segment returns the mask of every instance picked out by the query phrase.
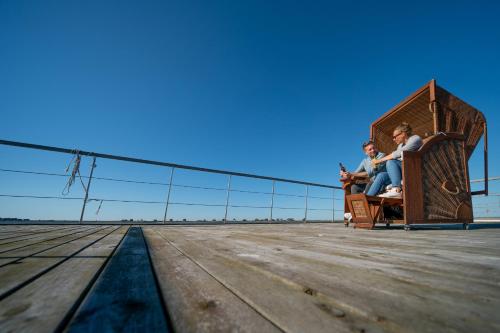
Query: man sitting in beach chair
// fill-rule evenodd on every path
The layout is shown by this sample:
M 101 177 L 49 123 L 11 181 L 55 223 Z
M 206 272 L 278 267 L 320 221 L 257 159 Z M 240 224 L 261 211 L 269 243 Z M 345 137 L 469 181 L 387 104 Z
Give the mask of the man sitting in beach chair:
M 375 145 L 371 140 L 367 142 L 363 143 L 362 148 L 366 156 L 360 163 L 356 170 L 351 173 L 347 171 L 340 171 L 340 176 L 345 180 L 353 180 L 357 178 L 366 178 L 370 180 L 369 182 L 359 183 L 355 183 L 351 185 L 350 189 L 350 193 L 354 194 L 366 192 L 369 188 L 371 184 L 371 180 L 375 179 L 378 174 L 386 171 L 385 163 L 379 163 L 373 167 L 372 161 L 381 159 L 386 155 L 378 150 Z

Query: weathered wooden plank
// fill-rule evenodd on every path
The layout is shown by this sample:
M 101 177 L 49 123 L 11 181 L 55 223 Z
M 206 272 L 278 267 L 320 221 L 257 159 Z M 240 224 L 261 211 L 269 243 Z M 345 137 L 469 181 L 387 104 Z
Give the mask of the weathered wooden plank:
M 2 239 L 0 239 L 0 246 L 2 246 L 8 244 L 25 240 L 27 240 L 45 237 L 47 236 L 45 234 L 49 233 L 65 231 L 69 228 L 67 227 L 60 227 L 56 228 L 52 227 L 53 228 L 47 228 L 27 233 L 10 235 L 8 236 L 4 235 Z
M 53 238 L 60 237 L 72 232 L 80 230 L 85 230 L 90 228 L 88 227 L 78 227 L 74 229 L 55 230 L 45 234 L 37 236 L 33 236 L 27 239 L 18 240 L 7 243 L 0 246 L 0 254 L 2 254 L 12 250 L 21 248 L 27 246 L 40 243 Z
M 144 233 L 165 302 L 176 332 L 273 332 L 282 331 L 262 316 L 194 262 L 173 246 L 157 233 L 154 228 L 144 227 Z
M 232 326 L 216 323 L 231 314 L 230 297 L 248 308 L 234 306 L 235 318 L 256 317 L 275 323 L 274 328 L 290 331 L 335 331 L 339 330 L 338 324 L 321 326 L 329 321 L 318 315 L 320 311 L 339 316 L 338 320 L 345 322 L 340 331 L 365 331 L 408 332 L 435 331 L 466 332 L 472 331 L 495 332 L 500 331 L 500 323 L 496 314 L 500 308 L 500 234 L 498 230 L 404 232 L 400 230 L 367 231 L 349 229 L 330 224 L 298 224 L 294 225 L 250 225 L 199 227 L 147 227 L 146 233 L 163 294 L 176 308 L 170 311 L 174 319 L 188 324 L 176 326 L 177 331 L 213 331 L 217 328 L 256 331 L 245 324 Z M 55 272 L 75 259 L 105 260 L 99 257 L 81 258 L 84 251 L 35 279 L 0 302 L 0 331 L 8 331 L 20 322 L 19 330 L 34 330 L 30 325 L 30 320 L 41 331 L 52 331 L 62 320 L 64 324 L 74 311 L 60 309 L 76 309 L 79 283 L 74 282 L 77 288 L 56 290 L 59 284 L 50 282 L 48 288 L 43 291 L 43 299 L 50 299 L 55 303 L 31 304 L 33 294 L 22 294 L 48 276 L 56 280 Z M 85 261 L 81 266 L 73 267 L 73 273 L 83 278 L 87 272 L 81 272 L 89 262 Z M 26 251 L 53 242 L 47 241 L 25 247 Z M 201 299 L 202 311 L 194 309 L 196 299 Z M 19 297 L 26 303 L 5 303 Z M 200 320 L 189 321 L 190 314 L 197 315 Z M 64 270 L 65 278 L 74 279 L 73 275 Z M 48 317 L 48 325 L 39 322 L 44 316 Z M 163 242 L 156 231 L 167 239 Z M 22 248 L 10 253 L 21 253 Z
M 31 233 L 19 235 L 14 235 L 7 237 L 4 239 L 0 240 L 0 246 L 2 246 L 13 243 L 33 239 L 37 239 L 42 238 L 47 236 L 44 234 L 51 233 L 61 231 L 67 228 L 60 229 L 54 228 L 48 229 L 50 230 L 45 229 L 38 232 Z
M 0 332 L 51 332 L 64 329 L 64 325 L 58 326 L 69 318 L 73 310 L 79 303 L 79 297 L 90 288 L 102 266 L 123 237 L 128 227 L 121 227 L 110 234 L 104 236 L 78 254 L 70 258 L 60 265 L 56 267 L 0 302 Z
M 73 241 L 56 248 L 48 250 L 38 255 L 26 258 L 17 262 L 0 268 L 0 280 L 2 283 L 0 286 L 0 300 L 6 297 L 34 279 L 52 269 L 63 262 L 76 253 L 104 235 L 118 227 L 105 227 L 99 229 L 87 236 Z
M 52 231 L 55 228 L 44 228 L 42 229 L 38 228 L 34 228 L 31 230 L 28 229 L 24 230 L 18 230 L 4 231 L 0 231 L 0 241 L 3 241 L 2 242 L 7 239 L 11 239 L 23 236 L 26 236 L 34 234 L 39 234 Z
M 384 262 L 392 264 L 411 265 L 412 272 L 421 270 L 427 273 L 442 274 L 453 274 L 457 278 L 468 279 L 472 282 L 481 283 L 497 283 L 485 280 L 483 271 L 497 267 L 499 262 L 499 256 L 494 256 L 492 252 L 497 246 L 492 241 L 489 247 L 484 247 L 475 251 L 470 246 L 451 248 L 442 244 L 438 247 L 434 244 L 416 247 L 408 241 L 400 243 L 361 240 L 357 237 L 352 237 L 347 239 L 337 238 L 326 233 L 301 235 L 300 239 L 285 236 L 281 239 L 276 239 L 277 233 L 270 232 L 266 234 L 256 234 L 251 231 L 244 233 L 234 231 L 231 235 L 231 239 L 235 241 L 239 240 L 274 246 L 285 244 L 291 247 L 303 247 L 311 243 L 315 252 L 336 255 L 349 258 L 367 259 L 371 262 Z M 466 243 L 474 243 L 471 238 Z M 455 246 L 457 241 L 450 243 Z M 450 266 L 450 260 L 454 262 Z
M 5 253 L 12 250 L 44 242 L 49 241 L 58 237 L 63 237 L 66 235 L 79 231 L 83 231 L 88 230 L 94 228 L 89 226 L 79 226 L 79 227 L 60 229 L 55 229 L 48 233 L 39 235 L 36 237 L 24 240 L 21 240 L 0 246 L 0 254 Z
M 146 246 L 140 227 L 131 227 L 120 246 L 111 259 L 70 323 L 66 331 L 71 332 L 170 332 L 160 294 L 157 286 Z
M 213 251 L 213 256 L 237 260 L 242 264 L 251 265 L 296 284 L 306 286 L 317 293 L 341 303 L 341 307 L 350 308 L 361 313 L 375 321 L 384 318 L 379 325 L 387 331 L 421 331 L 427 328 L 439 329 L 444 328 L 465 332 L 481 327 L 481 331 L 496 331 L 500 325 L 494 314 L 500 307 L 498 299 L 491 295 L 500 294 L 498 277 L 500 270 L 497 264 L 498 258 L 481 257 L 484 278 L 491 281 L 478 286 L 448 273 L 435 275 L 432 271 L 413 271 L 414 266 L 426 261 L 425 255 L 414 258 L 414 262 L 409 264 L 397 259 L 399 254 L 398 248 L 386 248 L 386 261 L 376 261 L 360 255 L 368 253 L 361 240 L 357 247 L 343 248 L 333 242 L 328 243 L 326 235 L 313 237 L 301 234 L 304 230 L 300 226 L 293 232 L 293 226 L 283 230 L 269 228 L 267 233 L 260 228 L 256 228 L 260 232 L 244 231 L 238 227 L 233 234 L 229 228 L 214 229 L 206 228 L 185 228 L 169 229 L 168 234 L 175 244 L 181 244 L 188 251 L 197 251 L 195 247 L 202 247 L 205 252 Z M 448 251 L 448 257 L 440 258 L 439 264 L 443 266 L 453 266 L 460 252 Z M 428 243 L 437 253 L 443 245 Z M 215 267 L 213 274 L 222 274 L 221 267 Z M 491 318 L 487 325 L 481 322 L 486 318 Z M 383 235 L 377 236 L 386 239 L 385 230 Z M 333 249 L 330 253 L 327 245 Z M 451 284 L 453 288 L 445 287 Z M 451 317 L 453 322 L 448 324 Z M 341 243 L 343 239 L 336 239 Z M 250 234 L 249 239 L 245 239 Z
M 412 246 L 411 240 L 406 240 L 406 243 L 398 242 L 385 242 L 361 240 L 356 237 L 350 237 L 343 239 L 332 239 L 332 236 L 324 233 L 318 235 L 305 238 L 300 242 L 290 241 L 290 237 L 284 236 L 282 240 L 291 246 L 303 246 L 308 243 L 314 243 L 314 251 L 333 251 L 337 250 L 344 251 L 343 256 L 357 256 L 370 257 L 370 260 L 375 261 L 397 262 L 399 258 L 403 259 L 402 264 L 407 260 L 414 263 L 418 262 L 420 266 L 428 266 L 428 269 L 435 269 L 440 267 L 447 270 L 455 271 L 459 273 L 467 268 L 472 271 L 459 275 L 467 277 L 471 276 L 480 279 L 485 280 L 480 270 L 490 269 L 496 267 L 499 258 L 492 253 L 497 246 L 492 240 L 488 247 L 478 248 L 474 252 L 472 247 L 457 247 L 452 249 L 450 246 L 438 245 L 431 243 L 427 246 L 422 246 L 416 247 Z M 252 238 L 256 241 L 272 244 L 273 240 L 271 234 L 271 238 L 267 239 L 266 235 L 256 235 L 249 233 L 244 236 Z M 471 244 L 474 239 L 470 239 L 466 241 Z M 386 233 L 384 231 L 384 236 L 378 238 L 385 238 Z M 430 233 L 426 238 L 432 238 Z M 231 236 L 237 238 L 236 233 Z M 450 261 L 453 261 L 453 265 L 449 265 Z M 454 244 L 458 241 L 450 241 Z M 449 264 L 443 266 L 442 263 Z M 495 243 L 498 244 L 498 238 Z
M 31 225 L 16 225 L 4 226 L 4 228 L 0 228 L 0 241 L 11 237 L 12 236 L 26 236 L 32 234 L 39 234 L 52 231 L 61 230 L 72 227 L 80 227 L 83 225 L 65 225 L 64 226 L 58 225 L 47 225 L 43 226 Z
M 102 228 L 97 226 L 90 228 L 83 229 L 79 229 L 76 231 L 71 231 L 66 234 L 45 240 L 45 241 L 37 243 L 31 245 L 27 245 L 16 249 L 13 249 L 4 253 L 0 253 L 0 267 L 16 262 L 27 257 L 42 253 L 47 250 L 52 249 L 70 242 L 77 239 L 82 238 L 101 229 Z
M 331 331 L 339 332 L 368 331 L 379 332 L 384 331 L 379 325 L 353 311 L 350 311 L 334 299 L 325 296 L 312 290 L 306 285 L 296 283 L 291 280 L 279 276 L 262 267 L 245 264 L 240 258 L 227 256 L 199 244 L 201 243 L 186 240 L 180 232 L 174 232 L 171 228 L 158 231 L 164 238 L 189 257 L 226 287 L 261 314 L 281 329 L 288 332 Z
M 435 270 L 422 268 L 418 260 L 411 262 L 400 259 L 398 255 L 390 256 L 384 261 L 378 260 L 378 256 L 368 257 L 367 253 L 354 250 L 350 252 L 339 251 L 335 246 L 327 253 L 315 247 L 297 249 L 289 248 L 285 245 L 281 247 L 280 257 L 294 263 L 301 260 L 314 262 L 319 270 L 323 261 L 326 266 L 330 260 L 333 264 L 360 271 L 370 271 L 372 275 L 380 275 L 384 278 L 397 281 L 405 285 L 413 285 L 420 290 L 432 289 L 434 293 L 458 294 L 453 296 L 458 299 L 463 298 L 476 298 L 481 294 L 487 302 L 495 302 L 490 293 L 498 289 L 498 279 L 494 273 L 500 271 L 498 257 L 495 265 L 485 265 L 479 270 L 484 280 L 474 279 L 469 279 L 465 270 L 461 275 L 455 270 L 456 275 L 442 269 L 451 266 L 449 262 L 441 261 L 440 266 L 436 265 Z M 247 251 L 254 247 L 256 243 L 248 242 L 239 242 L 232 239 L 230 246 L 232 251 Z M 253 252 L 268 254 L 273 252 L 273 248 L 260 245 L 258 250 Z M 356 275 L 352 276 L 351 282 L 355 282 Z M 365 278 L 361 277 L 360 284 Z M 287 254 L 292 254 L 287 259 Z

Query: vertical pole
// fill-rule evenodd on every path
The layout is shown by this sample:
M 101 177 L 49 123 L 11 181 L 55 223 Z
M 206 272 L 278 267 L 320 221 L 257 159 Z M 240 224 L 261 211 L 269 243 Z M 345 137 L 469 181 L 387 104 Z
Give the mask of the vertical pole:
M 166 222 L 168 210 L 170 197 L 172 185 L 173 179 L 174 169 L 176 168 L 172 167 L 171 170 L 170 178 L 169 182 L 169 186 L 168 190 L 166 206 L 164 215 L 163 224 L 167 223 Z
M 90 174 L 87 185 L 86 189 L 85 196 L 82 208 L 80 219 L 80 225 L 83 221 L 84 214 L 85 212 L 86 204 L 88 199 L 88 195 L 90 187 L 94 169 L 96 165 L 96 158 L 94 155 L 92 162 Z
M 332 201 L 332 223 L 335 222 L 335 189 L 332 189 L 333 194 Z
M 305 212 L 304 223 L 308 222 L 307 221 L 308 207 L 308 197 L 309 187 L 310 186 L 306 185 L 306 189 L 305 204 Z
M 229 175 L 228 182 L 226 198 L 225 213 L 224 219 L 224 223 L 228 222 L 227 221 L 227 219 L 228 207 L 230 194 L 231 188 L 231 183 L 232 175 Z
M 485 195 L 488 195 L 488 147 L 487 128 L 486 121 L 484 124 L 484 150 L 484 180 L 485 178 L 484 189 Z
M 272 192 L 271 203 L 270 214 L 270 218 L 269 222 L 272 222 L 273 220 L 273 210 L 274 202 L 275 186 L 275 180 L 273 180 L 272 183 Z

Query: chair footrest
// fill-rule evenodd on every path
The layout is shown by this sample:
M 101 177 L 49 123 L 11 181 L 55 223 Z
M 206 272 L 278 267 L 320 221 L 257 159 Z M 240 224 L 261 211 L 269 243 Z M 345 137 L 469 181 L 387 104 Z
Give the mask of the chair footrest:
M 372 229 L 377 222 L 383 219 L 383 206 L 392 206 L 403 207 L 403 199 L 397 198 L 387 198 L 375 196 L 368 196 L 364 194 L 352 194 L 346 196 L 347 204 L 352 215 L 352 220 L 355 224 L 355 227 Z

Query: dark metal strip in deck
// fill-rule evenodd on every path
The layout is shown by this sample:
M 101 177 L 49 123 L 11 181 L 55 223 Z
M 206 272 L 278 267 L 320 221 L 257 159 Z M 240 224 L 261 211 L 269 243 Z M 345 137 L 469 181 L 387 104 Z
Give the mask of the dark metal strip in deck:
M 96 283 L 68 326 L 66 332 L 171 332 L 169 321 L 154 273 L 145 241 L 140 227 L 131 227 L 117 251 L 109 261 Z

